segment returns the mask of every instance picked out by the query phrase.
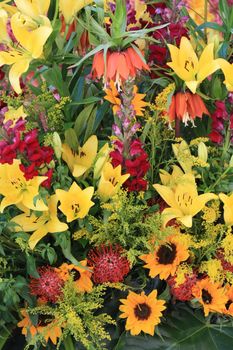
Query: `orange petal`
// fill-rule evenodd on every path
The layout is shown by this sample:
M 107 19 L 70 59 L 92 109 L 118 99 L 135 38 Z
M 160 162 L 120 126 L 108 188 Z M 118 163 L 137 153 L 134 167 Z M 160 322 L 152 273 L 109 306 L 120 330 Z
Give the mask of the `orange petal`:
M 182 120 L 184 115 L 187 111 L 187 97 L 185 93 L 178 92 L 175 96 L 176 106 L 176 116 L 180 119 Z

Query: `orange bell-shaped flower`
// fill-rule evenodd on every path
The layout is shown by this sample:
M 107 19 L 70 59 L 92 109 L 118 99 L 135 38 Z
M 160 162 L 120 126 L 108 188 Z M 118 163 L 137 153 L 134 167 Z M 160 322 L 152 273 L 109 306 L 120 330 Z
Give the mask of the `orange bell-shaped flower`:
M 149 70 L 149 67 L 140 56 L 134 49 L 130 47 L 123 51 L 116 51 L 112 52 L 108 51 L 106 58 L 106 68 L 105 66 L 104 57 L 104 53 L 105 52 L 101 51 L 95 54 L 92 67 L 92 76 L 94 79 L 104 77 L 105 82 L 110 82 L 111 80 L 118 83 L 119 85 L 123 82 L 130 78 L 135 78 L 138 72 L 144 70 Z
M 187 126 L 188 121 L 190 121 L 194 126 L 194 119 L 197 117 L 202 118 L 203 114 L 210 115 L 201 97 L 197 94 L 193 94 L 189 92 L 178 92 L 172 96 L 172 99 L 171 104 L 168 111 L 169 118 L 169 122 L 173 121 L 177 118 L 180 120 Z

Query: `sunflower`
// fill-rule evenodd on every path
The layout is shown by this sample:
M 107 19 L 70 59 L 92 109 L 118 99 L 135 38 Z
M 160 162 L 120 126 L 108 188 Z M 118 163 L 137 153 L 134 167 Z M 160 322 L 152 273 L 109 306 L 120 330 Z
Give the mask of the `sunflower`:
M 145 268 L 147 268 L 150 270 L 149 275 L 153 278 L 159 275 L 160 279 L 167 279 L 171 274 L 173 277 L 180 262 L 185 261 L 189 257 L 189 253 L 187 248 L 185 244 L 180 241 L 179 234 L 170 236 L 152 253 L 140 256 L 141 259 L 146 262 Z
M 227 285 L 225 287 L 226 292 L 226 296 L 228 300 L 227 301 L 225 305 L 224 312 L 223 310 L 224 314 L 225 314 L 233 316 L 233 286 Z
M 70 275 L 72 274 L 75 285 L 77 288 L 79 292 L 90 292 L 92 289 L 92 283 L 91 278 L 92 272 L 90 272 L 91 267 L 88 267 L 88 269 L 72 264 L 63 263 L 57 270 L 60 276 L 63 280 L 63 281 L 67 281 Z M 80 264 L 84 267 L 88 266 L 87 265 L 87 260 L 85 259 L 86 260 L 80 261 Z
M 45 315 L 39 315 L 39 323 L 37 327 L 37 332 L 43 336 L 47 344 L 50 338 L 52 342 L 55 346 L 57 344 L 57 340 L 61 337 L 62 333 L 61 327 L 60 327 L 55 319 L 51 319 L 51 316 Z
M 219 283 L 212 283 L 208 277 L 197 282 L 195 286 L 192 289 L 192 293 L 195 298 L 197 298 L 202 305 L 204 309 L 204 312 L 205 316 L 208 316 L 209 312 L 218 312 L 222 313 L 224 310 L 227 303 L 228 299 L 224 292 L 224 288 L 220 288 Z
M 19 322 L 17 324 L 18 327 L 22 328 L 22 334 L 26 336 L 28 335 L 28 332 L 33 338 L 36 335 L 37 331 L 37 329 L 33 324 L 30 318 L 28 313 L 27 313 L 26 309 L 21 309 L 20 312 L 23 317 L 23 319 Z
M 120 300 L 122 304 L 119 308 L 123 313 L 120 316 L 120 318 L 127 318 L 126 325 L 126 330 L 130 331 L 131 335 L 138 335 L 142 331 L 151 335 L 152 337 L 154 334 L 154 329 L 156 325 L 160 323 L 160 318 L 162 315 L 161 311 L 163 311 L 166 307 L 164 306 L 165 302 L 164 300 L 157 300 L 157 290 L 153 290 L 148 296 L 143 292 L 139 295 L 133 292 L 129 292 L 127 299 L 122 299 Z

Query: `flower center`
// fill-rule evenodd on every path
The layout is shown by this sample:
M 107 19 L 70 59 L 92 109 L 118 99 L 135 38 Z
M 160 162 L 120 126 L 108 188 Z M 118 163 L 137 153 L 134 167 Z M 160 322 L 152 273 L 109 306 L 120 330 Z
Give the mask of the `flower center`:
M 185 64 L 184 69 L 189 72 L 189 71 L 194 69 L 194 64 L 191 58 L 188 58 L 185 62 Z
M 118 184 L 118 180 L 116 180 L 114 176 L 113 176 L 109 178 L 109 182 L 110 182 L 114 185 L 112 186 L 116 186 Z
M 159 264 L 167 265 L 168 264 L 172 264 L 176 256 L 176 252 L 177 252 L 175 244 L 172 243 L 168 245 L 163 245 L 159 248 L 157 253 L 158 259 Z
M 231 304 L 232 304 L 232 300 L 228 300 L 228 301 L 225 305 L 225 306 L 228 311 Z
M 205 304 L 210 304 L 212 300 L 212 296 L 211 295 L 207 290 L 203 289 L 202 292 L 202 299 Z
M 81 159 L 82 158 L 86 156 L 86 155 L 82 150 L 79 155 Z
M 14 186 L 15 189 L 18 190 L 23 190 L 24 186 L 24 184 L 20 178 L 16 178 L 18 179 L 11 180 L 11 185 Z
M 44 327 L 51 323 L 53 321 L 54 317 L 55 316 L 49 315 L 39 314 L 38 318 L 38 322 L 39 326 Z
M 71 206 L 71 208 L 74 214 L 74 216 L 77 216 L 80 210 L 80 207 L 78 203 L 73 203 Z
M 80 272 L 75 269 L 72 269 L 71 272 L 73 275 L 74 281 L 75 281 L 79 280 L 81 276 Z
M 139 305 L 138 303 L 134 309 L 134 313 L 137 319 L 140 320 L 147 320 L 151 314 L 151 310 L 150 306 L 145 303 L 140 303 Z

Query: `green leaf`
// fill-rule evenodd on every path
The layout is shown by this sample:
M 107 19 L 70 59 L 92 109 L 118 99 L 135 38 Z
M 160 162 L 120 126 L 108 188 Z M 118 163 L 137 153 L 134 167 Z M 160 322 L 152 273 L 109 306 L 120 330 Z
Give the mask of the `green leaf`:
M 48 84 L 53 86 L 57 88 L 58 91 L 61 96 L 69 96 L 69 93 L 68 88 L 66 84 L 63 80 L 61 71 L 57 64 L 54 63 L 53 67 L 46 70 L 43 74 L 43 76 Z
M 212 22 L 206 22 L 196 28 L 199 30 L 202 30 L 206 28 L 210 28 L 224 33 L 225 31 L 222 25 L 221 27 L 219 24 Z
M 76 133 L 74 129 L 70 128 L 65 131 L 65 141 L 75 152 L 78 149 L 79 145 L 78 139 Z
M 11 333 L 8 329 L 1 327 L 0 330 L 0 350 L 2 350 L 7 340 L 11 335 Z
M 82 133 L 83 133 L 86 128 L 87 122 L 92 111 L 94 107 L 94 104 L 89 104 L 88 106 L 83 109 L 76 119 L 74 127 L 74 129 L 78 138 L 79 138 Z
M 68 105 L 71 106 L 82 105 L 89 104 L 93 104 L 94 102 L 98 102 L 102 99 L 101 98 L 93 96 L 86 98 L 78 102 L 73 102 Z
M 132 336 L 127 333 L 123 333 L 115 349 L 116 350 L 227 350 L 232 348 L 233 340 L 233 328 L 231 322 L 220 324 L 211 324 L 205 319 L 200 310 L 193 311 L 192 309 L 182 305 L 174 311 L 169 314 L 166 320 L 166 324 L 159 326 L 157 333 L 161 335 L 161 338 L 157 334 L 153 336 L 146 335 Z
M 34 257 L 31 255 L 27 255 L 26 257 L 26 261 L 27 271 L 28 275 L 29 275 L 35 278 L 39 278 L 40 277 L 37 271 Z
M 97 107 L 93 109 L 88 119 L 87 125 L 84 138 L 83 142 L 85 143 L 89 137 L 93 134 L 94 126 L 96 115 Z

